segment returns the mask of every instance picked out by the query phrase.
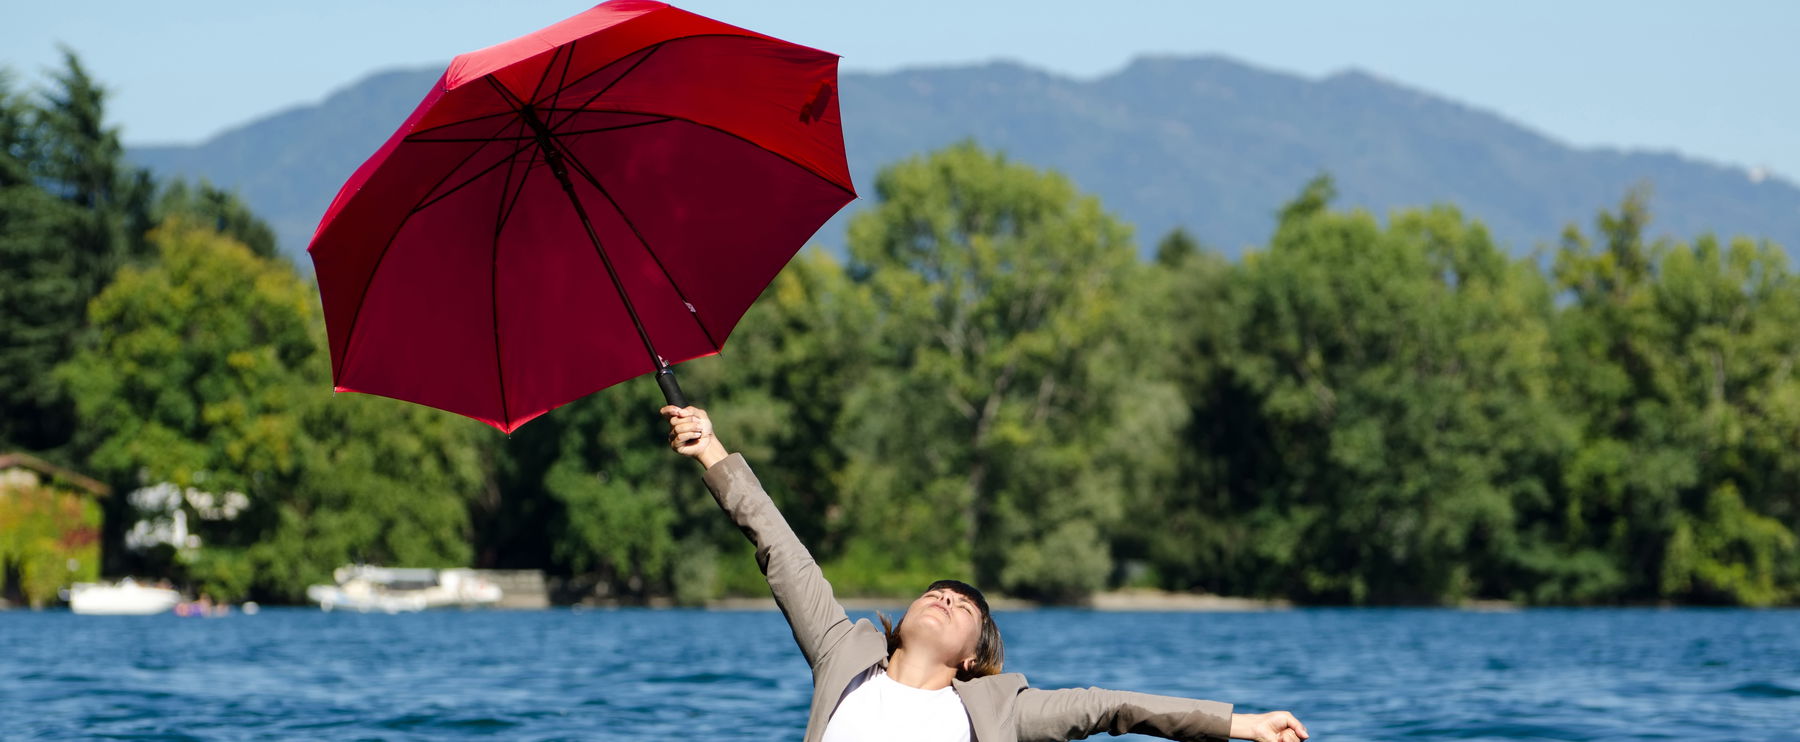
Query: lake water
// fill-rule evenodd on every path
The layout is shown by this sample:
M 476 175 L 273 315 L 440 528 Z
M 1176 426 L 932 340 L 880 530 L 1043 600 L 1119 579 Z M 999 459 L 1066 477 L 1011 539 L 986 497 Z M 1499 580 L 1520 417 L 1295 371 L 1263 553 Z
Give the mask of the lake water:
M 779 613 L 635 610 L 433 613 L 387 617 L 288 609 L 217 619 L 76 616 L 63 612 L 0 612 L 0 739 L 643 739 L 798 740 L 805 722 L 810 679 Z M 1724 610 L 1537 610 L 1509 613 L 1329 609 L 1237 614 L 1125 613 L 1049 610 L 999 614 L 1010 670 L 1025 672 L 1037 687 L 1099 686 L 1233 701 L 1244 711 L 1289 708 L 1308 724 L 1315 739 L 1800 740 L 1800 612 Z

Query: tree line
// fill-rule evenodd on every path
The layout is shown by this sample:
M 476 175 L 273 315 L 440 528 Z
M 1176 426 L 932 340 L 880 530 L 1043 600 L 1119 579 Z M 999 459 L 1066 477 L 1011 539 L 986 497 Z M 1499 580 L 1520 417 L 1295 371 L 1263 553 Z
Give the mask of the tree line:
M 947 575 L 1023 598 L 1070 603 L 1112 586 L 1145 586 L 1338 604 L 1439 603 L 1489 597 L 1539 604 L 1673 602 L 1772 605 L 1800 597 L 1800 286 L 1777 246 L 1745 239 L 1651 240 L 1641 193 L 1527 257 L 1513 257 L 1451 205 L 1373 214 L 1333 207 L 1329 178 L 1311 181 L 1282 209 L 1270 240 L 1232 261 L 1177 230 L 1141 261 L 1130 228 L 1064 178 L 966 143 L 890 165 L 875 180 L 872 206 L 852 219 L 844 254 L 805 250 L 771 285 L 716 357 L 683 364 L 683 384 L 714 416 L 726 445 L 744 453 L 843 594 L 902 595 Z M 108 572 L 169 575 L 217 597 L 292 600 L 343 562 L 545 569 L 585 595 L 694 601 L 764 591 L 744 539 L 718 514 L 691 464 L 666 450 L 655 384 L 631 381 L 553 411 L 507 437 L 454 415 L 376 397 L 332 394 L 316 287 L 276 253 L 270 230 L 232 195 L 207 185 L 160 181 L 122 161 L 117 131 L 103 126 L 103 93 L 73 56 L 43 91 L 0 90 L 0 447 L 25 449 L 105 480 Z M 143 547 L 142 540 L 179 511 L 192 539 Z

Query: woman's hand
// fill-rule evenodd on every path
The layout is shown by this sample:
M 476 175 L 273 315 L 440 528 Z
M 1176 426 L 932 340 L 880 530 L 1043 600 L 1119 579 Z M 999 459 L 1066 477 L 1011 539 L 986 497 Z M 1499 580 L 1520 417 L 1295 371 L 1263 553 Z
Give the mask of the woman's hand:
M 662 408 L 660 412 L 670 423 L 669 441 L 671 448 L 678 453 L 695 459 L 708 468 L 727 457 L 727 453 L 715 434 L 711 420 L 704 410 L 692 406 L 681 408 L 670 405 Z
M 1288 711 L 1275 711 L 1262 714 L 1232 714 L 1230 728 L 1230 736 L 1235 739 L 1255 740 L 1259 742 L 1298 742 L 1309 738 L 1309 734 L 1304 726 Z

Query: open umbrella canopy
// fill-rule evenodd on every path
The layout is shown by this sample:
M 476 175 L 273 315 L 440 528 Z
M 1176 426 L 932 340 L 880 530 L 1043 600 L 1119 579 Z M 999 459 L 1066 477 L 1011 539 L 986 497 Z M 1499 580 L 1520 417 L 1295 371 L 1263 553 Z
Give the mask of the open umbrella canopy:
M 322 295 L 336 389 L 394 397 L 474 417 L 507 432 L 560 404 L 669 364 L 716 353 L 744 312 L 805 241 L 855 194 L 845 158 L 837 97 L 837 58 L 654 2 L 613 0 L 538 32 L 456 58 L 408 119 L 349 179 L 327 211 L 309 247 Z

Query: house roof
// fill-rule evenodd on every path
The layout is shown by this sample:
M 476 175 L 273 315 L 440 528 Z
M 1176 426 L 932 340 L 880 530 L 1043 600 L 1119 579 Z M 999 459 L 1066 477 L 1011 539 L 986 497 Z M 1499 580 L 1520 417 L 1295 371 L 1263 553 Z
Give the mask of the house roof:
M 104 483 L 71 470 L 56 466 L 34 456 L 20 452 L 0 454 L 0 471 L 16 468 L 30 469 L 37 472 L 41 475 L 100 497 L 108 496 L 112 489 Z

